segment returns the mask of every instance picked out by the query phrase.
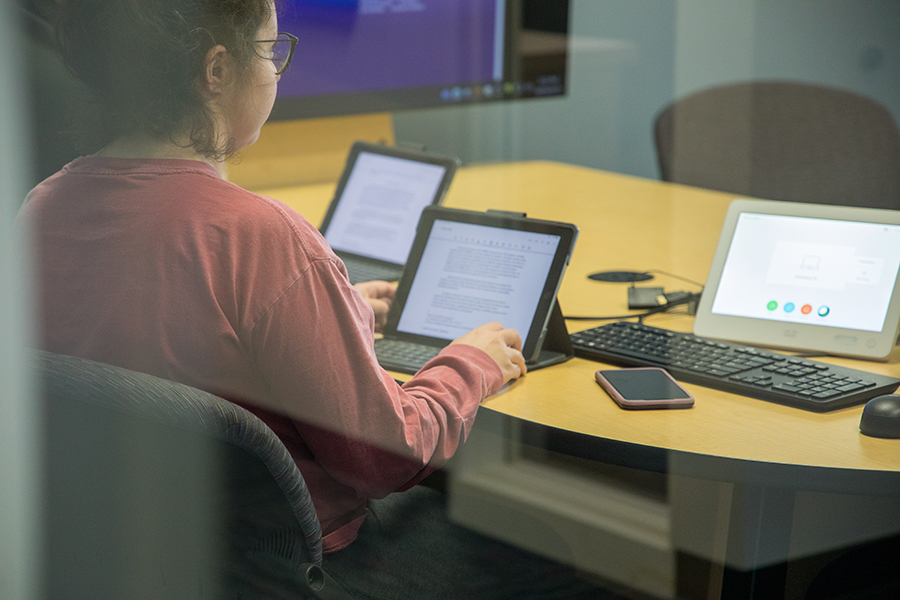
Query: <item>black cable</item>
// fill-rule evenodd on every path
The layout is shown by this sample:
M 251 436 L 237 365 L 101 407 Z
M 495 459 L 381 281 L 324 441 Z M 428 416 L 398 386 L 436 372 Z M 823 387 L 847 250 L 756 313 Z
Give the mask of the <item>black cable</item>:
M 700 293 L 695 293 L 691 294 L 687 294 L 684 298 L 649 309 L 642 313 L 614 316 L 564 316 L 564 320 L 579 321 L 619 321 L 637 318 L 639 323 L 642 323 L 644 318 L 658 313 L 665 312 L 669 309 L 695 301 L 700 297 Z
M 661 306 L 650 309 L 642 313 L 616 316 L 602 316 L 598 317 L 590 316 L 564 316 L 564 319 L 575 321 L 588 321 L 619 320 L 623 320 L 635 318 L 641 320 L 646 317 L 655 314 L 666 311 L 671 305 L 661 305 Z
M 652 269 L 644 272 L 650 274 L 659 274 L 674 278 L 699 287 L 703 289 L 706 285 L 684 277 L 658 269 Z
M 661 306 L 649 310 L 643 313 L 632 314 L 628 315 L 612 316 L 564 316 L 564 320 L 579 321 L 593 321 L 616 320 L 624 320 L 634 318 L 641 318 L 661 312 L 667 307 Z
M 564 316 L 564 319 L 575 321 L 618 321 L 637 318 L 639 323 L 642 323 L 644 318 L 662 312 L 679 305 L 688 304 L 693 301 L 697 303 L 705 285 L 687 278 L 659 269 L 652 269 L 641 272 L 644 274 L 659 274 L 674 278 L 696 286 L 700 287 L 700 292 L 687 294 L 687 296 L 675 302 L 668 302 L 658 307 L 654 307 L 643 313 L 614 316 Z M 636 287 L 637 280 L 630 281 L 631 287 Z

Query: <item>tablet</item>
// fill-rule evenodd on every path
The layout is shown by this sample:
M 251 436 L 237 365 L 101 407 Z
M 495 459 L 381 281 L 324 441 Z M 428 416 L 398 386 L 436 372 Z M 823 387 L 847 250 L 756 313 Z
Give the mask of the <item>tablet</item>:
M 900 211 L 743 199 L 738 199 L 730 205 L 694 324 L 694 334 L 749 344 L 872 359 L 885 359 L 895 347 L 900 323 L 900 289 L 897 284 L 900 267 Z
M 320 227 L 321 232 L 333 250 L 345 263 L 352 283 L 376 279 L 398 280 L 407 261 L 422 210 L 427 206 L 440 203 L 447 192 L 460 160 L 456 158 L 413 149 L 361 142 L 356 142 L 351 148 L 334 196 Z
M 424 362 L 403 365 L 388 361 L 386 354 L 391 346 L 397 347 L 410 343 L 433 348 L 434 354 L 453 340 L 486 323 L 496 321 L 508 328 L 516 329 L 522 339 L 524 358 L 531 364 L 538 359 L 561 281 L 575 244 L 578 229 L 572 224 L 526 218 L 505 213 L 471 211 L 441 207 L 427 207 L 423 212 L 408 263 L 393 300 L 381 340 L 376 340 L 376 354 L 384 367 L 403 372 L 412 372 Z

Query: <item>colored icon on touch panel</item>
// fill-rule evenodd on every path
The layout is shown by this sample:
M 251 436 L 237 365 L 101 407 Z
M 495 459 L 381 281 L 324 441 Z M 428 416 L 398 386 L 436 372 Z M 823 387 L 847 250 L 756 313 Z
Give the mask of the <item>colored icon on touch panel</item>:
M 773 301 L 768 302 L 767 307 L 768 310 L 771 311 L 775 310 L 778 306 L 777 302 L 773 300 Z
M 808 305 L 803 305 L 801 308 L 801 312 L 805 315 L 810 313 L 812 311 L 812 307 L 811 306 L 807 304 Z
M 817 313 L 820 317 L 824 317 L 828 315 L 830 312 L 829 306 L 824 306 L 819 307 Z
M 794 303 L 790 302 L 789 302 L 784 305 L 784 311 L 788 313 L 792 312 L 795 308 L 795 307 Z

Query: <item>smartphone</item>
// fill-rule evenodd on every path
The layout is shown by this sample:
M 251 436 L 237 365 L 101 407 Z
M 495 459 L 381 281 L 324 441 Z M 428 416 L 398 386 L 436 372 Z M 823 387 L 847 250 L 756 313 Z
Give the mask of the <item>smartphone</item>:
M 622 408 L 635 409 L 688 408 L 694 406 L 694 398 L 666 371 L 660 368 L 645 367 L 603 370 L 596 371 L 595 378 L 600 385 Z

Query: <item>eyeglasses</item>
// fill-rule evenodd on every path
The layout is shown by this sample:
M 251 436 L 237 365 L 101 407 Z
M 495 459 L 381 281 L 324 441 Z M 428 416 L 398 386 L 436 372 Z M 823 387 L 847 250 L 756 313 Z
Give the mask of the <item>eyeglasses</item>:
M 262 57 L 273 62 L 276 69 L 276 74 L 280 75 L 286 71 L 289 66 L 295 50 L 298 41 L 297 37 L 289 33 L 283 32 L 278 32 L 277 39 L 271 40 L 255 40 L 256 43 L 266 44 L 270 43 L 272 45 L 267 54 L 263 55 Z

